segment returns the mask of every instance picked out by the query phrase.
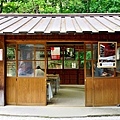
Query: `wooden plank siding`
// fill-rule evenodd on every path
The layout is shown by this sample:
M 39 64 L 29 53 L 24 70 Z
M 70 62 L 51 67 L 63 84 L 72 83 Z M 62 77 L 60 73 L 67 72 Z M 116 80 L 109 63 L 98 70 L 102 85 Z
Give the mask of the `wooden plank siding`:
M 7 77 L 6 80 L 6 85 L 5 83 L 6 89 L 5 98 L 6 98 L 5 102 L 6 100 L 6 104 L 12 105 L 16 105 L 16 97 L 17 99 L 16 94 L 16 76 L 14 79 L 13 77 L 11 78 Z
M 85 85 L 86 94 L 85 97 L 86 102 L 85 103 L 87 104 L 84 104 L 88 107 L 89 106 L 118 106 L 116 105 L 120 104 L 120 78 L 107 78 L 109 79 L 103 78 L 93 78 L 95 79 L 90 78 L 86 78 Z
M 93 84 L 93 79 L 91 78 L 85 78 L 85 92 L 86 90 L 85 95 L 85 106 L 89 107 L 92 106 L 93 106 L 93 103 L 94 101 L 93 97 L 94 93 L 93 95 L 94 91 Z
M 113 41 L 113 40 L 119 43 L 120 38 L 120 34 L 119 33 L 111 34 L 104 33 L 98 34 L 88 34 L 90 33 L 79 34 L 73 35 L 72 33 L 66 34 L 62 34 L 58 35 L 54 33 L 53 35 L 39 35 L 41 34 L 37 35 L 22 35 L 24 34 L 18 35 L 5 35 L 6 41 L 15 42 L 17 40 L 21 40 L 23 42 L 25 40 L 27 40 L 29 42 L 38 42 L 38 40 L 42 42 L 92 42 L 96 41 L 97 42 L 102 40 L 106 41 L 104 40 L 109 41 Z
M 110 106 L 117 105 L 118 103 L 118 92 L 119 94 L 118 83 L 119 79 L 117 78 L 106 78 L 108 79 L 104 78 L 98 78 L 94 79 L 94 106 Z
M 20 105 L 25 105 L 23 104 L 28 105 L 46 105 L 46 86 L 45 82 L 46 84 L 45 78 L 17 78 L 17 104 Z
M 6 82 L 6 104 L 11 105 L 42 105 L 40 106 L 46 105 L 46 101 L 47 102 L 45 98 L 46 98 L 46 83 L 45 78 L 28 78 L 30 77 L 24 78 L 26 77 L 19 78 L 7 77 Z
M 118 104 L 120 104 L 120 76 L 117 80 L 117 84 L 118 92 Z

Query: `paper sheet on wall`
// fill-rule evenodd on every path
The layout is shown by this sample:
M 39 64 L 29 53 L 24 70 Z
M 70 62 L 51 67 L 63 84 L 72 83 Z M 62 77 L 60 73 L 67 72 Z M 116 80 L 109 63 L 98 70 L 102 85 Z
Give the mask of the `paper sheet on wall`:
M 0 49 L 0 61 L 4 60 L 3 59 L 3 49 Z
M 51 47 L 51 59 L 59 60 L 60 58 L 60 47 Z

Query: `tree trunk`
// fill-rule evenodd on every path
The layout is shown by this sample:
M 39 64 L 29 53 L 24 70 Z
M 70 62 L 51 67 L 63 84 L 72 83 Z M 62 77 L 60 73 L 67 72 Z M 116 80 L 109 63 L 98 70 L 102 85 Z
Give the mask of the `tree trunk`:
M 60 13 L 62 13 L 62 0 L 60 0 L 60 7 L 59 5 L 60 9 Z
M 3 0 L 1 0 L 0 7 L 0 13 L 2 13 L 3 7 Z

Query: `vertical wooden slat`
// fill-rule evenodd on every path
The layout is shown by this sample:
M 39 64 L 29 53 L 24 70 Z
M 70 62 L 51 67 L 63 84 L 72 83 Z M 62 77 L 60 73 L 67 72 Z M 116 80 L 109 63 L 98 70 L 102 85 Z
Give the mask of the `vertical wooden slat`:
M 93 79 L 91 78 L 86 78 L 85 83 L 85 104 L 86 108 L 88 106 L 93 106 Z
M 6 95 L 5 93 L 6 97 L 5 96 L 6 99 L 6 104 L 9 105 L 16 105 L 16 78 L 14 77 L 7 77 L 6 80 Z
M 100 79 L 102 78 L 97 78 L 95 79 L 94 80 L 94 105 L 97 105 L 101 104 L 102 106 L 103 100 L 103 91 L 104 93 L 103 88 L 103 80 Z

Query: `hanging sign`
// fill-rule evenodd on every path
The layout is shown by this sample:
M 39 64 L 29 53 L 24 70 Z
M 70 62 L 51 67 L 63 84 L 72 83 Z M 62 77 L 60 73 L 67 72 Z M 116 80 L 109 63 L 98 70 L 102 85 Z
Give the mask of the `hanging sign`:
M 60 59 L 60 47 L 51 47 L 51 59 L 58 60 Z
M 4 60 L 3 59 L 3 49 L 0 49 L 0 61 Z
M 99 47 L 98 52 L 98 67 L 101 68 L 116 68 L 116 62 L 117 56 L 116 58 L 117 50 L 117 42 L 98 42 L 98 49 Z

